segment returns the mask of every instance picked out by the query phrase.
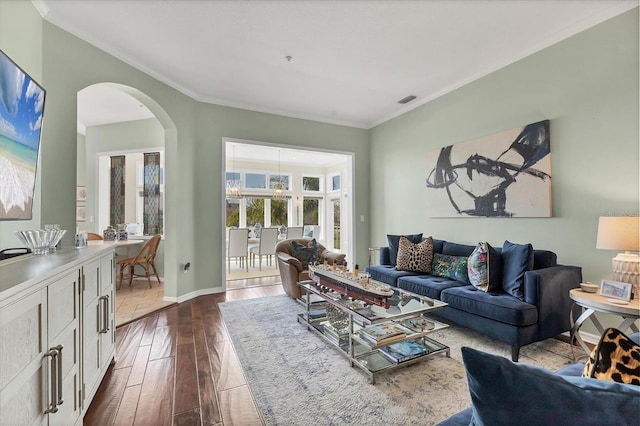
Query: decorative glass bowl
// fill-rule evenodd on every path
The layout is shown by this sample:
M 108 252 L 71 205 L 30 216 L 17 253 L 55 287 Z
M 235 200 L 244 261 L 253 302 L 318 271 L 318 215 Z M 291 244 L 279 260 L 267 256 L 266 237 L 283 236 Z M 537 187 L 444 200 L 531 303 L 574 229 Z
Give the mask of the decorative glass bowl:
M 33 254 L 38 255 L 45 255 L 52 251 L 51 249 L 55 250 L 55 246 L 58 244 L 65 234 L 67 230 L 55 229 L 44 230 L 40 229 L 41 230 L 32 230 L 16 231 L 16 234 L 28 248 L 32 250 Z

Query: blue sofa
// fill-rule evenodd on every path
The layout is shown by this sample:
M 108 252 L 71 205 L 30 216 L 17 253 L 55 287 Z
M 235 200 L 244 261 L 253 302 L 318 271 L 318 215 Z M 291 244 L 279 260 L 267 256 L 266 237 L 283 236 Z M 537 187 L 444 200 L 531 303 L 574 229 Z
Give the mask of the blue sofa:
M 464 326 L 511 345 L 511 357 L 514 362 L 518 360 L 520 347 L 555 336 L 571 329 L 570 318 L 571 310 L 575 308 L 574 317 L 580 314 L 580 308 L 574 305 L 569 297 L 569 290 L 579 287 L 582 277 L 581 267 L 558 265 L 556 253 L 545 250 L 533 250 L 533 268 L 524 273 L 522 300 L 506 292 L 494 292 L 488 293 L 476 290 L 472 285 L 450 278 L 422 273 L 396 270 L 393 260 L 393 246 L 380 248 L 380 264 L 368 267 L 371 278 L 408 291 L 448 303 L 445 308 L 438 310 L 436 314 L 446 322 Z M 455 243 L 433 239 L 433 252 L 453 256 L 470 256 L 476 246 Z M 502 254 L 503 262 L 510 262 Z M 496 247 L 497 253 L 502 253 L 501 249 Z
M 466 348 L 462 348 L 472 402 L 472 406 L 452 416 L 437 425 L 440 426 L 495 425 L 547 425 L 551 424 L 564 425 L 640 425 L 640 386 L 590 378 L 581 377 L 584 364 L 572 364 L 553 373 L 538 367 L 511 363 L 507 359 Z M 634 333 L 628 337 L 640 345 L 640 333 Z

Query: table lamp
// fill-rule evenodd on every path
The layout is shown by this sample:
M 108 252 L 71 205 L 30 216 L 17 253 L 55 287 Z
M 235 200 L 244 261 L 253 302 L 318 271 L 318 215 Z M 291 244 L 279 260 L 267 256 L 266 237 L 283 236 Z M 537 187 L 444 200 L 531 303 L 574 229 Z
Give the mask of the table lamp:
M 597 236 L 597 248 L 600 249 L 625 251 L 622 253 L 618 253 L 612 260 L 613 280 L 632 284 L 634 297 L 639 297 L 640 258 L 637 253 L 630 253 L 640 251 L 640 217 L 636 216 L 628 216 L 624 217 L 599 217 Z

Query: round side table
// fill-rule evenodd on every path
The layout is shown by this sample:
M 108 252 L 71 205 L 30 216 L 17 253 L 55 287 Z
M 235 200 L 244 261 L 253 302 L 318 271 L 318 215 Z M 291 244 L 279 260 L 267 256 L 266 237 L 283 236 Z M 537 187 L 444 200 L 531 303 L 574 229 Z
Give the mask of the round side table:
M 629 328 L 634 332 L 640 331 L 634 322 L 640 318 L 640 299 L 629 300 L 628 304 L 617 304 L 609 302 L 607 297 L 601 296 L 599 292 L 595 293 L 589 293 L 585 292 L 580 289 L 572 289 L 570 292 L 570 298 L 578 305 L 585 309 L 575 322 L 573 316 L 573 310 L 570 318 L 570 322 L 572 326 L 570 334 L 572 343 L 574 337 L 587 354 L 592 353 L 580 336 L 579 330 L 583 323 L 588 319 L 590 319 L 602 336 L 604 329 L 598 319 L 594 314 L 597 312 L 607 313 L 619 316 L 623 318 L 622 322 L 616 328 L 623 332 Z

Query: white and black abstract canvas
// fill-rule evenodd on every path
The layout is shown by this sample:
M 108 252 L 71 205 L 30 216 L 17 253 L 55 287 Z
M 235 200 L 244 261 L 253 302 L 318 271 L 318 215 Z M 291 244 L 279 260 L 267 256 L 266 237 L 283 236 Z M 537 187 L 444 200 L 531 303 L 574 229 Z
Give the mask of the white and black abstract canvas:
M 551 217 L 551 165 L 549 119 L 480 138 L 455 144 L 427 153 L 427 177 L 426 181 L 427 213 L 429 217 Z

